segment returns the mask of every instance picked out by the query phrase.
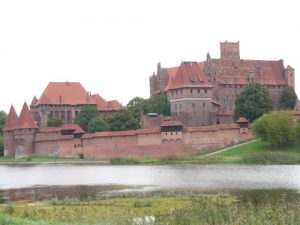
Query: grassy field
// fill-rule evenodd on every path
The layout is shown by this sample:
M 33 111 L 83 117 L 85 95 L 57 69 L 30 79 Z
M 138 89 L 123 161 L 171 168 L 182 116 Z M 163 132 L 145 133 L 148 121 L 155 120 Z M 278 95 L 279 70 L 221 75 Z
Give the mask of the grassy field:
M 108 225 L 133 225 L 137 224 L 180 225 L 250 225 L 264 224 L 265 225 L 295 225 L 300 224 L 300 206 L 297 204 L 291 204 L 282 200 L 277 203 L 265 201 L 261 201 L 258 203 L 239 201 L 234 197 L 227 194 L 217 195 L 205 195 L 189 193 L 156 193 L 158 194 L 145 195 L 139 194 L 107 197 L 86 201 L 80 201 L 76 199 L 55 199 L 45 202 L 28 203 L 4 204 L 0 205 L 0 225 L 46 225 L 55 224 L 60 225 L 64 224 L 85 225 L 89 224 Z M 137 221 L 146 221 L 145 217 L 152 218 L 152 223 L 140 223 Z
M 276 147 L 272 147 L 266 142 L 259 140 L 242 146 L 234 147 L 226 151 L 215 154 L 215 156 L 221 157 L 220 162 L 227 163 L 236 163 L 259 164 L 300 164 L 300 144 L 292 144 L 288 146 Z

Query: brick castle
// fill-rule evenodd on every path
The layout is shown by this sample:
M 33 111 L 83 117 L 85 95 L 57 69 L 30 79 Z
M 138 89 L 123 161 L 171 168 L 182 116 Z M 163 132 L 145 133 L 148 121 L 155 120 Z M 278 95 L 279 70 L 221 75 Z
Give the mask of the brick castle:
M 228 145 L 253 138 L 249 131 L 248 122 L 244 117 L 234 123 L 232 118 L 234 107 L 235 98 L 249 83 L 258 82 L 268 89 L 274 101 L 276 110 L 279 106 L 279 100 L 282 92 L 286 86 L 294 87 L 294 69 L 290 66 L 284 67 L 283 61 L 249 60 L 240 60 L 239 43 L 225 42 L 221 44 L 221 59 L 212 59 L 208 53 L 205 62 L 182 62 L 180 66 L 172 68 L 163 68 L 158 64 L 157 73 L 150 77 L 150 96 L 166 91 L 171 107 L 171 117 L 166 121 L 160 115 L 155 118 L 148 118 L 152 125 L 141 126 L 148 129 L 113 132 L 99 132 L 92 134 L 87 134 L 77 125 L 72 123 L 83 105 L 95 105 L 101 115 L 109 115 L 121 109 L 121 104 L 117 101 L 106 101 L 99 94 L 93 95 L 85 90 L 79 82 L 50 82 L 38 100 L 35 96 L 29 108 L 25 102 L 19 117 L 12 105 L 3 129 L 4 139 L 4 155 L 18 157 L 34 155 L 52 155 L 74 157 L 82 154 L 90 158 L 137 157 L 160 157 L 172 155 L 184 155 L 210 149 L 220 148 Z M 55 117 L 61 118 L 66 123 L 62 127 L 54 128 L 46 126 L 48 119 Z M 147 124 L 146 120 L 141 124 Z
M 290 66 L 285 67 L 283 60 L 274 61 L 268 60 L 248 60 L 240 58 L 239 42 L 226 42 L 220 43 L 220 58 L 216 59 L 211 57 L 208 52 L 205 62 L 189 62 L 183 61 L 178 67 L 168 68 L 162 68 L 159 62 L 157 66 L 157 72 L 150 77 L 150 95 L 152 96 L 161 92 L 166 92 L 170 101 L 172 118 L 182 121 L 184 125 L 191 126 L 212 125 L 220 123 L 233 123 L 233 113 L 235 106 L 235 99 L 244 88 L 250 83 L 256 82 L 262 84 L 269 92 L 274 102 L 275 109 L 279 108 L 280 95 L 286 86 L 295 87 L 295 76 L 294 69 Z

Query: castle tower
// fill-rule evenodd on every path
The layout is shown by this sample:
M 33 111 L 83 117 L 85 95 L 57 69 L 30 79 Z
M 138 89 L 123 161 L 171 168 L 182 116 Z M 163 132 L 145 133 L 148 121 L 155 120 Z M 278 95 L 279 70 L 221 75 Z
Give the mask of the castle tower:
M 230 42 L 226 41 L 224 42 L 220 42 L 220 58 L 223 59 L 234 59 L 238 60 L 240 59 L 239 42 Z
M 26 103 L 24 103 L 24 104 L 19 117 L 17 126 L 16 127 L 14 133 L 15 154 L 15 157 L 29 156 L 34 153 L 34 148 L 33 143 L 37 127 L 33 119 L 33 117 Z
M 294 69 L 289 65 L 288 65 L 285 70 L 285 81 L 286 81 L 288 86 L 293 88 L 294 90 L 295 88 L 295 78 Z
M 3 128 L 4 144 L 4 156 L 14 156 L 15 152 L 14 141 L 14 131 L 17 125 L 18 121 L 18 117 L 16 112 L 14 106 L 11 106 L 9 113 L 4 126 Z

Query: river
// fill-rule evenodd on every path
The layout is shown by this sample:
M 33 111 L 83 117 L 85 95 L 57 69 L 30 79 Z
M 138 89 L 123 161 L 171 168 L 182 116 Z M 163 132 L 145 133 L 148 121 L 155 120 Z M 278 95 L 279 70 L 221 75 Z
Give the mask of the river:
M 19 166 L 12 166 L 0 165 L 0 190 L 2 190 L 2 195 L 7 198 L 8 193 L 13 193 L 15 200 L 19 196 L 23 196 L 22 191 L 27 190 L 27 194 L 38 187 L 42 190 L 52 190 L 51 187 L 61 187 L 64 191 L 64 195 L 68 195 L 68 189 L 72 190 L 76 187 L 80 187 L 80 191 L 89 192 L 90 190 L 99 191 L 107 191 L 111 186 L 122 185 L 139 187 L 139 191 L 186 191 L 209 192 L 225 192 L 255 190 L 292 190 L 298 193 L 300 192 L 300 166 L 296 165 L 279 166 L 275 165 L 269 166 L 243 165 L 197 165 L 143 166 L 121 166 L 99 165 L 41 165 Z

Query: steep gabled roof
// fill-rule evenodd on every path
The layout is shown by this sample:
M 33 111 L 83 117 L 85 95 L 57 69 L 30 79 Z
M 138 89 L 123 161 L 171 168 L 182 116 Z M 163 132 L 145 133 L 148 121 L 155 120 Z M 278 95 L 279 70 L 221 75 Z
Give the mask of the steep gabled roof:
M 96 103 L 92 97 L 90 95 L 83 87 L 79 82 L 50 82 L 35 105 L 48 104 L 54 104 L 61 105 L 59 104 L 78 105 L 96 105 Z
M 100 111 L 116 111 L 121 109 L 122 107 L 120 103 L 116 100 L 107 101 L 104 99 L 98 94 L 96 94 L 92 95 L 92 97 L 97 104 L 97 109 Z
M 28 129 L 37 128 L 36 124 L 35 123 L 32 115 L 30 111 L 29 110 L 27 103 L 25 102 L 22 109 L 18 120 L 18 125 L 17 123 L 16 129 Z
M 18 116 L 15 110 L 14 106 L 11 106 L 9 113 L 3 128 L 3 131 L 10 131 L 15 129 L 18 122 Z
M 172 77 L 172 76 L 169 77 L 169 81 L 167 85 L 166 90 L 168 90 L 187 87 L 211 87 L 213 86 L 209 83 L 205 74 L 205 62 L 198 63 L 196 62 L 182 62 L 176 73 L 176 75 Z

